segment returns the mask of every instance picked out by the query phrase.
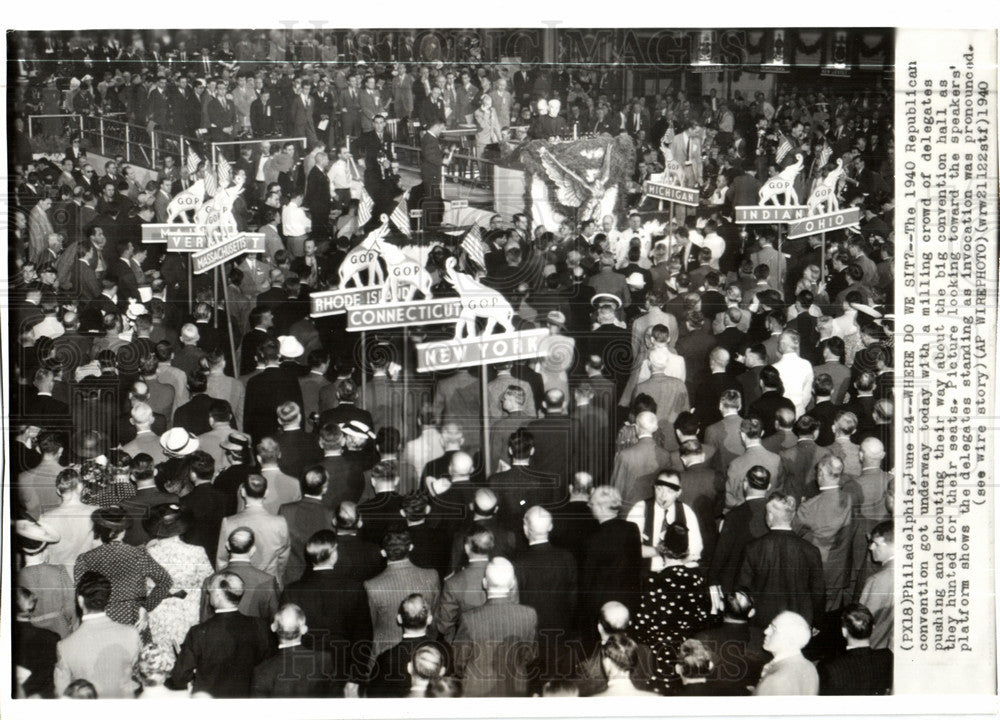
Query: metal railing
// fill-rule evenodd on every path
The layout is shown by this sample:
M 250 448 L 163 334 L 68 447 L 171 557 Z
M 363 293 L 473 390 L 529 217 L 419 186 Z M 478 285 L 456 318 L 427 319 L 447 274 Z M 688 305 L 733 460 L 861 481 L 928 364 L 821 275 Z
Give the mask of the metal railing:
M 101 116 L 85 116 L 82 122 L 84 145 L 93 151 L 108 157 L 123 155 L 127 163 L 155 170 L 161 163 L 164 156 L 168 154 L 174 156 L 181 164 L 191 148 L 202 152 L 206 144 L 194 138 L 158 129 L 151 130 L 147 127 Z
M 29 115 L 27 119 L 27 131 L 29 138 L 34 138 L 37 130 L 37 134 L 56 137 L 67 136 L 74 132 L 82 134 L 84 123 L 84 115 L 59 113 L 57 114 L 45 114 Z M 47 124 L 53 127 L 58 126 L 58 133 L 51 133 L 45 132 Z

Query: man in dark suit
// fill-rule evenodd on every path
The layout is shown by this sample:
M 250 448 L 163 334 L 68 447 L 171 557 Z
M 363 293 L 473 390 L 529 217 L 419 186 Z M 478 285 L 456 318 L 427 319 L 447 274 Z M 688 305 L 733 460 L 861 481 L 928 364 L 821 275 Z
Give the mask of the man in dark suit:
M 402 631 L 402 639 L 399 644 L 382 653 L 375 661 L 368 679 L 365 690 L 365 696 L 371 698 L 403 698 L 409 695 L 411 687 L 411 677 L 407 667 L 416 649 L 426 644 L 434 644 L 442 650 L 443 657 L 447 657 L 443 644 L 435 642 L 428 637 L 428 629 L 432 621 L 430 608 L 421 594 L 411 594 L 400 603 L 396 619 Z
M 582 562 L 589 539 L 599 527 L 589 508 L 589 499 L 594 487 L 594 476 L 585 472 L 576 472 L 570 485 L 568 501 L 564 504 L 556 505 L 550 508 L 553 519 L 553 530 L 550 537 L 554 545 L 571 551 L 576 559 L 578 568 Z
M 489 478 L 489 487 L 498 495 L 500 502 L 500 521 L 510 530 L 517 532 L 521 530 L 524 514 L 530 507 L 551 503 L 561 498 L 557 494 L 561 483 L 557 474 L 541 472 L 534 464 L 536 441 L 534 435 L 523 427 L 511 434 L 508 444 L 508 457 L 511 467 L 508 471 L 496 473 Z M 543 446 L 543 452 L 549 452 L 549 447 Z
M 718 694 L 733 695 L 748 695 L 748 686 L 755 685 L 766 662 L 766 656 L 761 646 L 762 640 L 759 630 L 750 627 L 749 620 L 755 612 L 754 601 L 745 590 L 726 591 L 722 622 L 699 631 L 693 637 L 705 646 L 716 660 L 707 681 L 719 684 L 723 690 Z
M 483 606 L 469 610 L 460 621 L 453 644 L 456 675 L 462 678 L 464 697 L 500 697 L 525 696 L 528 691 L 528 666 L 536 657 L 538 624 L 536 610 L 516 603 L 510 598 L 517 582 L 514 568 L 506 558 L 494 558 L 487 566 L 484 581 L 488 600 Z
M 565 499 L 571 472 L 572 459 L 574 451 L 573 441 L 578 432 L 575 420 L 567 414 L 568 399 L 560 389 L 553 389 L 545 393 L 543 404 L 544 416 L 530 423 L 526 428 L 533 437 L 536 447 L 545 448 L 545 452 L 538 455 L 535 459 L 535 471 L 542 474 L 553 475 L 558 478 L 558 486 L 554 489 L 551 497 L 554 502 Z
M 187 376 L 187 386 L 190 396 L 190 400 L 176 409 L 174 413 L 172 425 L 175 428 L 180 427 L 197 436 L 210 432 L 212 428 L 210 421 L 211 408 L 216 399 L 206 394 L 207 386 L 207 374 L 200 371 Z
M 529 546 L 515 558 L 514 564 L 521 604 L 533 608 L 537 615 L 543 677 L 551 677 L 560 672 L 560 658 L 568 659 L 568 653 L 564 652 L 568 642 L 574 631 L 574 622 L 577 600 L 577 562 L 570 551 L 551 545 L 549 539 L 553 524 L 551 513 L 539 506 L 532 506 L 524 515 L 523 530 Z M 562 671 L 570 671 L 566 665 Z
M 309 210 L 313 237 L 320 239 L 327 238 L 330 232 L 330 214 L 332 203 L 330 184 L 326 174 L 330 166 L 329 155 L 323 151 L 315 155 L 315 164 L 310 170 L 306 180 L 305 193 L 302 205 Z
M 364 481 L 363 468 L 351 459 L 344 455 L 345 440 L 344 433 L 340 426 L 332 423 L 325 423 L 320 428 L 319 443 L 324 455 L 318 463 L 327 473 L 327 485 L 323 497 L 324 504 L 334 512 L 345 501 L 358 504 L 364 490 Z
M 34 418 L 41 424 L 57 423 L 61 420 L 65 422 L 69 417 L 69 408 L 67 404 L 53 398 L 53 391 L 55 387 L 55 375 L 51 369 L 43 367 L 36 370 L 33 381 L 35 392 L 26 397 L 21 408 L 21 416 Z
M 279 460 L 279 469 L 294 478 L 302 478 L 305 471 L 322 459 L 323 453 L 319 446 L 316 434 L 306 432 L 302 426 L 303 420 L 301 408 L 293 402 L 286 402 L 278 407 L 277 413 L 280 430 L 275 434 L 281 453 Z
M 422 183 L 419 195 L 422 199 L 425 215 L 425 222 L 434 225 L 440 224 L 443 215 L 442 192 L 442 168 L 445 158 L 439 137 L 445 126 L 444 121 L 435 118 L 421 137 L 421 159 L 420 168 Z
M 737 587 L 746 587 L 757 602 L 758 610 L 751 622 L 756 627 L 765 629 L 777 615 L 785 611 L 797 612 L 810 624 L 821 619 L 825 608 L 825 583 L 820 553 L 817 548 L 794 533 L 791 528 L 798 503 L 795 498 L 780 492 L 771 494 L 766 506 L 766 520 L 769 530 L 767 534 L 747 544 L 736 583 Z
M 278 640 L 278 652 L 254 668 L 251 695 L 256 698 L 327 698 L 341 695 L 347 678 L 342 667 L 337 666 L 331 653 L 325 649 L 304 647 L 302 640 L 308 629 L 307 618 L 302 609 L 293 604 L 287 604 L 275 615 L 271 627 Z
M 339 559 L 338 564 L 348 577 L 363 582 L 376 576 L 385 569 L 386 561 L 379 546 L 362 539 L 358 536 L 360 520 L 355 502 L 344 501 L 340 505 L 336 517 Z
M 590 536 L 579 571 L 579 628 L 593 637 L 593 621 L 603 603 L 614 600 L 622 603 L 634 613 L 638 606 L 638 598 L 642 568 L 641 543 L 639 528 L 634 524 L 618 517 L 622 509 L 622 497 L 616 489 L 605 486 L 594 489 L 590 499 L 591 512 L 599 524 L 597 531 Z
M 792 430 L 798 440 L 794 446 L 780 452 L 783 474 L 783 490 L 797 499 L 812 497 L 819 492 L 814 470 L 819 459 L 828 454 L 828 450 L 819 446 L 816 441 L 821 431 L 819 422 L 812 415 L 804 415 L 795 421 Z
M 613 458 L 612 427 L 607 409 L 596 405 L 595 389 L 589 380 L 585 380 L 574 387 L 574 407 L 571 413 L 577 432 L 573 455 L 575 463 L 574 468 L 577 472 L 584 471 L 596 477 L 605 478 L 609 476 Z
M 185 638 L 168 684 L 173 689 L 183 689 L 193 681 L 193 692 L 207 692 L 212 698 L 244 698 L 249 696 L 254 668 L 273 652 L 272 645 L 264 620 L 245 616 L 237 610 L 245 589 L 243 580 L 232 572 L 223 572 L 215 575 L 208 589 L 211 604 L 216 614 L 209 619 L 192 627 Z
M 403 519 L 401 514 L 403 499 L 397 491 L 399 486 L 398 464 L 393 460 L 378 463 L 371 471 L 370 479 L 374 496 L 358 505 L 357 509 L 362 521 L 359 536 L 363 539 L 376 544 L 380 543 L 383 535 L 390 527 L 402 525 Z
M 317 143 L 317 137 L 314 122 L 314 104 L 311 94 L 312 82 L 304 78 L 300 86 L 300 92 L 291 99 L 291 105 L 289 109 L 290 125 L 289 131 L 291 136 L 306 138 L 310 147 Z
M 631 628 L 629 609 L 615 600 L 602 605 L 596 622 L 598 643 L 592 651 L 577 660 L 573 673 L 581 697 L 589 697 L 605 691 L 608 686 L 608 679 L 602 666 L 602 650 L 604 645 L 613 634 L 620 633 L 628 634 Z M 637 663 L 631 674 L 631 679 L 636 688 L 648 691 L 653 689 L 650 679 L 655 669 L 655 660 L 649 645 L 637 644 Z
M 30 676 L 22 683 L 16 681 L 16 687 L 23 688 L 23 697 L 30 698 L 34 696 L 45 698 L 54 697 L 53 672 L 58 658 L 57 645 L 61 639 L 58 634 L 50 630 L 32 625 L 31 616 L 39 600 L 34 592 L 24 587 L 16 587 L 16 600 L 17 614 L 12 629 L 12 666 L 29 670 Z M 15 698 L 19 696 L 15 690 Z
M 251 371 L 257 364 L 257 354 L 261 346 L 269 340 L 273 339 L 274 312 L 271 308 L 258 305 L 251 310 L 249 317 L 249 324 L 251 328 L 243 337 L 240 347 L 240 367 L 242 372 L 246 373 Z
M 372 129 L 360 135 L 357 142 L 356 154 L 363 160 L 365 186 L 374 197 L 373 189 L 383 182 L 390 169 L 391 164 L 395 159 L 392 150 L 392 142 L 386 130 L 386 119 L 384 115 L 378 115 L 373 118 Z
M 874 621 L 871 611 L 863 605 L 852 604 L 845 607 L 841 614 L 841 631 L 847 643 L 846 650 L 836 656 L 819 662 L 820 695 L 882 695 L 891 694 L 893 685 L 893 652 L 888 649 L 873 649 L 870 644 Z
M 202 450 L 196 450 L 188 460 L 188 479 L 193 485 L 192 490 L 180 500 L 181 507 L 191 515 L 193 521 L 190 528 L 184 537 L 185 542 L 203 547 L 209 558 L 216 558 L 219 532 L 223 518 L 230 514 L 232 509 L 232 501 L 212 483 L 216 473 L 215 461 L 210 454 Z
M 285 402 L 293 402 L 302 407 L 301 389 L 297 376 L 292 371 L 280 366 L 280 357 L 277 343 L 268 340 L 260 349 L 260 354 L 265 364 L 265 369 L 248 381 L 244 407 L 243 429 L 256 441 L 273 434 L 278 430 L 277 408 Z
M 708 556 L 711 560 L 708 572 L 708 581 L 710 585 L 719 585 L 725 593 L 734 591 L 745 546 L 752 540 L 762 537 L 768 532 L 765 516 L 766 512 L 767 494 L 771 479 L 770 472 L 760 466 L 754 466 L 747 473 L 744 485 L 745 501 L 727 514 L 718 537 L 718 541 L 714 553 Z
M 318 425 L 321 427 L 328 423 L 340 425 L 345 425 L 353 421 L 360 422 L 370 428 L 374 425 L 372 417 L 370 413 L 356 405 L 357 397 L 357 385 L 351 380 L 343 380 L 339 385 L 336 392 L 338 400 L 336 407 L 321 412 Z
M 331 528 L 316 532 L 307 542 L 304 553 L 305 560 L 311 569 L 304 577 L 288 586 L 282 595 L 282 604 L 293 603 L 301 608 L 308 618 L 312 618 L 308 643 L 315 649 L 327 649 L 333 653 L 336 666 L 346 673 L 351 682 L 360 683 L 367 671 L 370 661 L 372 627 L 366 591 L 361 583 L 347 576 L 346 572 L 338 566 L 338 542 L 336 533 Z
M 336 527 L 335 512 L 322 503 L 322 498 L 327 486 L 328 477 L 326 471 L 321 467 L 313 467 L 306 471 L 301 481 L 302 499 L 281 505 L 277 513 L 286 519 L 289 528 L 290 554 L 282 582 L 286 586 L 299 580 L 306 571 L 308 566 L 305 559 L 305 548 L 308 541 L 319 530 L 329 530 Z

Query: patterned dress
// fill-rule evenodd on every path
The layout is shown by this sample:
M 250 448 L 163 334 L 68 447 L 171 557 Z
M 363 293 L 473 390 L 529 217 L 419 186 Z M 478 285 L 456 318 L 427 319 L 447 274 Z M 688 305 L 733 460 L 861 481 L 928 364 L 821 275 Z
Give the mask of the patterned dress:
M 140 606 L 147 609 L 155 608 L 170 592 L 172 581 L 167 571 L 153 559 L 144 547 L 134 547 L 119 541 L 111 541 L 80 555 L 77 559 L 74 570 L 74 585 L 88 571 L 94 571 L 107 577 L 112 585 L 112 591 L 106 614 L 117 622 L 129 625 L 136 624 L 140 616 Z
M 699 568 L 674 565 L 644 576 L 640 605 L 634 625 L 637 640 L 649 646 L 654 656 L 653 670 L 650 679 L 653 689 L 662 694 L 669 694 L 672 689 L 680 685 L 680 680 L 674 669 L 677 659 L 676 653 L 681 644 L 707 624 L 711 603 L 705 580 Z
M 185 543 L 178 537 L 151 540 L 146 546 L 149 555 L 168 572 L 173 582 L 173 591 L 186 591 L 186 597 L 170 597 L 162 601 L 149 615 L 149 627 L 154 642 L 168 647 L 181 645 L 190 627 L 199 622 L 202 583 L 214 572 L 203 547 Z

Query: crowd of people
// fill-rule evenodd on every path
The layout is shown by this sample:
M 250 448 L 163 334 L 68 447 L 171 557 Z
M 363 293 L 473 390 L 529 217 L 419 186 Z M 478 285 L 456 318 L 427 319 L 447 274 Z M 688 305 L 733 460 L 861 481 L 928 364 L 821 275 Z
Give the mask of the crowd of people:
M 170 197 L 221 169 L 172 157 L 146 187 L 122 158 L 96 160 L 75 138 L 61 158 L 40 157 L 14 137 L 11 239 L 11 472 L 16 565 L 12 670 L 18 697 L 399 697 L 887 694 L 892 691 L 894 382 L 891 102 L 879 95 L 786 88 L 773 97 L 667 94 L 627 101 L 603 92 L 593 71 L 537 68 L 520 78 L 492 65 L 418 67 L 406 92 L 407 59 L 393 54 L 361 67 L 324 66 L 325 55 L 259 67 L 238 52 L 243 39 L 208 51 L 206 73 L 195 59 L 136 56 L 60 50 L 102 76 L 101 102 L 73 109 L 91 113 L 117 93 L 132 121 L 187 133 L 309 136 L 307 154 L 287 145 L 243 152 L 229 172 L 243 190 L 232 211 L 242 229 L 260 229 L 267 246 L 224 269 L 229 302 L 220 302 L 211 275 L 189 277 L 183 256 L 142 241 L 141 224 L 163 220 Z M 375 189 L 393 168 L 385 117 L 424 118 L 425 137 L 464 117 L 480 122 L 479 107 L 502 113 L 498 133 L 521 117 L 540 139 L 563 136 L 577 123 L 589 133 L 628 134 L 639 151 L 618 213 L 546 229 L 525 213 L 491 216 L 479 247 L 433 232 L 426 265 L 435 298 L 455 294 L 445 270 L 453 261 L 510 300 L 517 329 L 548 328 L 541 358 L 490 365 L 484 394 L 475 368 L 417 374 L 414 344 L 452 331 L 432 326 L 369 334 L 363 346 L 341 316 L 310 317 L 310 292 L 338 287 L 340 262 L 365 237 L 351 183 Z M 757 204 L 761 183 L 793 162 L 801 165 L 799 198 L 836 169 L 839 207 L 859 206 L 860 227 L 797 240 L 783 239 L 773 226 L 735 224 L 733 207 Z M 642 181 L 674 164 L 701 194 L 700 206 L 668 218 L 641 192 Z M 393 98 L 355 118 L 340 105 L 353 89 L 367 99 Z M 352 145 L 364 168 L 352 174 Z

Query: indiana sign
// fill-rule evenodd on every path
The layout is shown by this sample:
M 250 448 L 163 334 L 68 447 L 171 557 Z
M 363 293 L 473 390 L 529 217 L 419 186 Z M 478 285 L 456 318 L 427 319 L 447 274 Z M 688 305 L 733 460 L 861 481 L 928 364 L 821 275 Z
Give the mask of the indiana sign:
M 860 210 L 856 207 L 815 215 L 811 215 L 789 225 L 787 239 L 801 238 L 858 225 L 860 218 Z
M 792 223 L 807 217 L 809 207 L 793 205 L 786 206 L 776 205 L 755 205 L 753 206 L 735 206 L 735 222 L 739 224 L 773 224 Z
M 699 194 L 697 189 L 688 188 L 650 181 L 646 181 L 643 185 L 643 192 L 646 196 L 686 206 L 697 207 L 699 203 Z
M 265 252 L 265 237 L 263 233 L 240 233 L 206 249 L 192 255 L 192 270 L 194 274 L 202 274 L 228 261 L 247 253 L 254 253 Z
M 541 348 L 541 341 L 550 334 L 546 328 L 516 332 L 480 336 L 476 337 L 416 344 L 417 370 L 422 372 L 443 370 L 538 357 L 545 353 Z

